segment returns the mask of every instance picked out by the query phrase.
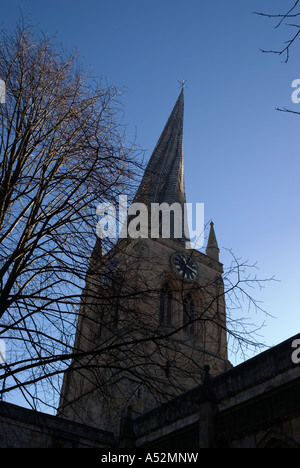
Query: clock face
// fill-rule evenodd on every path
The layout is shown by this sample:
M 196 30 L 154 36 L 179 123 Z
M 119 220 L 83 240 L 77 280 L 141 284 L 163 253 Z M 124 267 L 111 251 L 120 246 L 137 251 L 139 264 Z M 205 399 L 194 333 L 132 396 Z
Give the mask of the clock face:
M 186 280 L 191 281 L 195 280 L 197 277 L 197 266 L 195 262 L 190 258 L 181 253 L 177 253 L 173 255 L 172 259 L 172 263 L 175 270 L 180 276 L 182 278 Z

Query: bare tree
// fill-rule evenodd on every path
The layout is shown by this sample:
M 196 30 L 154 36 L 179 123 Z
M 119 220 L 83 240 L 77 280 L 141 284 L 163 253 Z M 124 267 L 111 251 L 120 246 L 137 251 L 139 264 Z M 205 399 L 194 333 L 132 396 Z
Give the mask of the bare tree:
M 262 49 L 262 53 L 272 53 L 280 56 L 285 54 L 285 62 L 288 62 L 290 54 L 290 50 L 291 48 L 297 40 L 300 35 L 300 25 L 298 24 L 287 22 L 292 19 L 296 19 L 300 16 L 299 5 L 299 0 L 296 0 L 289 9 L 285 12 L 276 14 L 257 12 L 255 14 L 272 19 L 276 19 L 275 29 L 286 25 L 294 29 L 296 32 L 293 33 L 291 38 L 285 42 L 285 45 L 279 50 L 266 50 Z
M 199 272 L 198 281 L 189 283 L 166 272 L 159 259 L 165 255 L 160 241 L 140 240 L 123 241 L 103 258 L 101 264 L 93 263 L 83 295 L 72 361 L 65 374 L 60 403 L 60 414 L 71 419 L 94 425 L 117 432 L 121 408 L 134 402 L 133 413 L 145 411 L 201 383 L 206 365 L 210 365 L 213 376 L 232 367 L 227 358 L 227 338 L 236 353 L 263 347 L 263 343 L 254 336 L 260 329 L 248 320 L 259 310 L 265 314 L 260 303 L 253 298 L 253 287 L 263 287 L 266 280 L 261 280 L 255 275 L 256 267 L 235 257 L 232 253 L 232 264 L 225 270 L 223 278 L 203 265 L 202 276 Z M 197 262 L 202 258 L 200 253 L 194 251 L 188 255 Z
M 281 49 L 266 50 L 262 49 L 260 50 L 264 53 L 271 53 L 280 56 L 285 56 L 284 62 L 288 63 L 290 56 L 290 51 L 295 45 L 300 36 L 300 23 L 290 22 L 292 20 L 296 20 L 300 15 L 300 4 L 299 0 L 293 2 L 288 10 L 284 12 L 276 14 L 257 12 L 254 14 L 271 19 L 275 19 L 276 21 L 275 29 L 281 28 L 284 26 L 288 26 L 294 30 L 294 32 L 291 37 L 291 38 L 286 41 Z M 276 108 L 276 110 L 283 112 L 300 115 L 300 112 L 291 109 L 283 108 Z M 298 80 L 296 80 L 297 84 L 298 86 Z
M 119 89 L 93 81 L 80 67 L 75 55 L 66 56 L 53 41 L 21 22 L 13 35 L 2 32 L 0 52 L 0 75 L 6 86 L 6 103 L 0 107 L 1 128 L 0 149 L 1 154 L 0 177 L 0 247 L 1 269 L 0 338 L 7 343 L 7 361 L 1 368 L 2 396 L 18 389 L 34 408 L 41 403 L 56 408 L 63 374 L 66 387 L 74 371 L 83 378 L 75 380 L 82 386 L 78 391 L 88 399 L 95 390 L 110 402 L 111 383 L 116 381 L 121 372 L 132 377 L 138 386 L 142 383 L 153 397 L 172 395 L 172 389 L 181 390 L 178 382 L 188 378 L 191 385 L 199 383 L 199 372 L 207 362 L 200 363 L 191 342 L 199 346 L 198 338 L 202 336 L 211 354 L 220 355 L 228 334 L 241 349 L 259 346 L 253 335 L 256 329 L 241 318 L 238 311 L 244 308 L 243 301 L 256 310 L 261 307 L 246 289 L 264 283 L 248 273 L 255 267 L 234 258 L 221 281 L 221 269 L 217 275 L 207 274 L 200 282 L 189 285 L 178 279 L 162 286 L 160 257 L 146 251 L 153 243 L 123 240 L 111 248 L 95 238 L 96 208 L 99 202 L 115 203 L 120 193 L 131 193 L 139 172 L 134 148 L 126 143 L 125 135 L 119 119 Z M 177 311 L 171 320 L 168 314 L 170 300 Z M 227 303 L 227 318 L 225 318 L 225 295 Z M 202 356 L 207 356 L 206 349 L 201 349 Z M 153 303 L 157 312 L 153 319 Z M 163 383 L 168 379 L 168 390 Z
M 73 344 L 73 329 L 92 246 L 95 241 L 96 207 L 102 201 L 114 201 L 120 192 L 130 193 L 135 169 L 135 148 L 125 140 L 125 128 L 121 125 L 122 110 L 119 100 L 120 91 L 116 87 L 104 85 L 101 80 L 97 81 L 80 67 L 76 54 L 66 55 L 56 43 L 21 20 L 13 34 L 2 31 L 0 39 L 0 75 L 6 86 L 6 103 L 0 105 L 0 248 L 1 336 L 8 344 L 8 339 L 13 340 L 7 350 L 14 367 L 24 359 L 24 368 L 39 361 L 41 372 L 46 372 L 43 363 L 50 356 L 70 352 Z M 7 378 L 15 372 L 7 367 L 5 386 L 9 385 Z

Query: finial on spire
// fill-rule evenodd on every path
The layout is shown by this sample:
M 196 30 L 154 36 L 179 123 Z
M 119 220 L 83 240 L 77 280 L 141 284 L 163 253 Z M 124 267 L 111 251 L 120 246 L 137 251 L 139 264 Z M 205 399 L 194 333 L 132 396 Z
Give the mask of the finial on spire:
M 180 86 L 181 90 L 184 90 L 182 89 L 187 88 L 187 85 L 185 84 L 187 80 L 178 80 L 178 82 Z

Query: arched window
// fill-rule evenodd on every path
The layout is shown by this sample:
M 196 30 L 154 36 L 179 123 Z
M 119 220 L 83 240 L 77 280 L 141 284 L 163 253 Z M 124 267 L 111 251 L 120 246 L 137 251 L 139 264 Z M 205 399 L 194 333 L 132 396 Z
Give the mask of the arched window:
M 296 442 L 295 440 L 283 433 L 281 433 L 271 430 L 264 436 L 262 440 L 258 443 L 257 448 L 299 448 L 299 446 Z
M 167 325 L 172 325 L 172 303 L 173 301 L 172 294 L 168 285 L 165 285 L 162 289 L 160 293 L 160 303 L 159 318 L 160 324 Z
M 184 331 L 185 331 L 193 335 L 195 334 L 195 321 L 194 323 L 195 315 L 195 311 L 194 302 L 192 297 L 190 293 L 184 298 L 183 303 L 183 323 Z

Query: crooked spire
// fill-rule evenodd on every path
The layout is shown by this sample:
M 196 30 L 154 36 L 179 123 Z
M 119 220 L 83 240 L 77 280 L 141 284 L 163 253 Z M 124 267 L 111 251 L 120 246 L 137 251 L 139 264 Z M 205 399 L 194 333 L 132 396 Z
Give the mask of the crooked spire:
M 142 202 L 148 205 L 152 203 L 161 203 L 165 202 L 171 204 L 175 202 L 185 203 L 184 173 L 183 160 L 183 151 L 182 147 L 183 133 L 184 95 L 182 90 L 173 109 L 162 133 L 155 147 L 151 157 L 147 165 L 142 181 L 137 191 L 134 202 Z
M 183 146 L 183 127 L 184 105 L 184 94 L 182 89 L 173 109 L 156 145 L 147 166 L 142 180 L 135 197 L 134 202 L 138 202 L 143 203 L 150 208 L 152 203 L 167 203 L 170 205 L 174 203 L 179 203 L 182 207 L 182 215 L 184 212 L 184 206 L 186 199 L 184 181 Z M 183 230 L 183 238 L 177 240 L 186 241 Z

